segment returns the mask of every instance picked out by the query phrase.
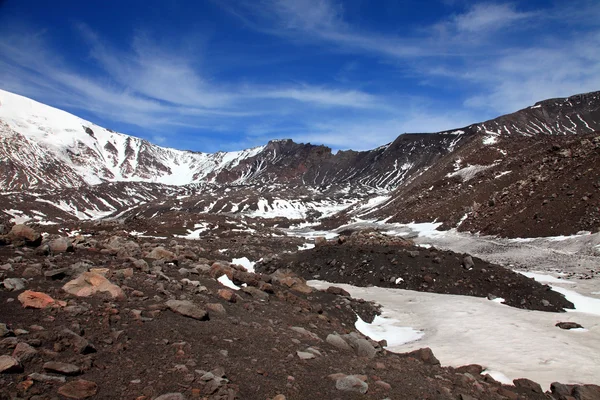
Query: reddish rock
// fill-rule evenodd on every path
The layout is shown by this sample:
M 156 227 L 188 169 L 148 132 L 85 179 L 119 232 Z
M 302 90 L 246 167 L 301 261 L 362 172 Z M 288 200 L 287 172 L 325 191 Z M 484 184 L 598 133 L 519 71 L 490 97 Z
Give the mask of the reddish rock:
M 235 303 L 237 299 L 235 292 L 229 289 L 219 289 L 217 293 L 220 297 L 229 302 Z
M 26 290 L 18 296 L 18 300 L 20 301 L 24 308 L 37 308 L 39 309 L 49 307 L 62 307 L 66 306 L 66 302 L 57 300 L 54 299 L 45 293 Z
M 212 264 L 209 271 L 209 275 L 215 279 L 223 275 L 225 275 L 231 280 L 233 279 L 234 275 L 234 269 L 230 267 L 217 262 Z
M 58 389 L 59 394 L 66 397 L 70 399 L 83 399 L 91 397 L 95 395 L 98 391 L 98 387 L 96 383 L 89 381 L 80 379 L 80 380 L 71 381 Z

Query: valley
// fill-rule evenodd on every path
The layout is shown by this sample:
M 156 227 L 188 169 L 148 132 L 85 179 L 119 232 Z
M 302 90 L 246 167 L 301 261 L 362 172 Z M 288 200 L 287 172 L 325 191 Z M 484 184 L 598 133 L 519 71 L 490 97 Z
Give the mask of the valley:
M 600 232 L 600 92 L 542 101 L 515 113 L 462 128 L 435 133 L 402 134 L 392 142 L 369 151 L 332 151 L 328 147 L 277 139 L 251 149 L 210 154 L 171 149 L 106 129 L 67 113 L 5 91 L 0 91 L 0 398 L 185 399 L 302 399 L 306 398 L 399 399 L 600 399 Z

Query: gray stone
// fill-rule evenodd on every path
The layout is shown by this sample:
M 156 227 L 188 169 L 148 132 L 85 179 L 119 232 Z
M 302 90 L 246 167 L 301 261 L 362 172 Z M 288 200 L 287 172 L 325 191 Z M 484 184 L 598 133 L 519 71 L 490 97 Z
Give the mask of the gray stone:
M 300 359 L 305 360 L 312 359 L 316 357 L 313 353 L 300 351 L 297 351 L 297 354 Z
M 40 382 L 49 383 L 65 383 L 67 379 L 63 376 L 58 376 L 43 374 L 37 373 L 33 373 L 28 375 L 28 376 L 31 380 Z
M 0 323 L 0 337 L 12 336 L 12 331 L 8 328 L 6 324 L 2 323 Z
M 352 349 L 348 343 L 340 336 L 337 334 L 329 334 L 326 339 L 327 343 L 328 343 L 337 348 L 341 350 L 346 350 L 351 351 Z
M 165 303 L 168 308 L 172 311 L 181 315 L 198 320 L 202 321 L 209 320 L 209 314 L 204 310 L 190 301 L 184 300 L 170 300 Z
M 465 257 L 464 256 L 462 264 L 465 269 L 470 269 L 474 267 L 474 260 L 473 262 L 472 256 L 469 255 Z
M 341 391 L 356 392 L 364 394 L 368 391 L 368 384 L 360 379 L 353 375 L 349 375 L 336 380 L 336 389 Z
M 322 341 L 318 336 L 312 332 L 309 331 L 302 327 L 298 327 L 294 326 L 295 327 L 290 327 L 290 329 L 302 335 L 318 341 Z
M 359 339 L 357 342 L 357 355 L 360 357 L 374 358 L 377 352 L 377 351 L 374 347 L 368 340 L 364 339 Z
M 20 278 L 8 278 L 3 281 L 4 286 L 7 290 L 12 291 L 19 291 L 25 289 L 25 286 L 26 282 L 24 279 Z

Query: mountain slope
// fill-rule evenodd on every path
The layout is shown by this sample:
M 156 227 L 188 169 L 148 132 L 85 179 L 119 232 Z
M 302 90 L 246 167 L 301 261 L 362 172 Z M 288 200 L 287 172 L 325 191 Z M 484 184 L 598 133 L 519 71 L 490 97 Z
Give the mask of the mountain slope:
M 189 152 L 156 146 L 145 140 L 111 131 L 65 112 L 8 92 L 0 90 L 0 154 L 2 158 L 0 182 L 4 190 L 22 189 L 32 187 L 75 187 L 87 184 L 98 184 L 104 181 L 138 181 L 180 185 L 201 181 L 219 170 L 236 166 L 238 162 L 261 151 L 262 147 L 236 152 L 221 152 L 213 154 Z

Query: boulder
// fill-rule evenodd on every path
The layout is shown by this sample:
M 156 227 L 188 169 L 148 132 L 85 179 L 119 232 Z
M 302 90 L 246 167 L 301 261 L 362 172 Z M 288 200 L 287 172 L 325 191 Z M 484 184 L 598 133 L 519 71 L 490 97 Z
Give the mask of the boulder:
M 429 348 L 422 348 L 411 352 L 406 354 L 406 355 L 417 359 L 420 360 L 426 364 L 433 365 L 440 365 L 440 364 L 439 360 L 435 357 L 431 349 Z
M 126 297 L 122 289 L 118 286 L 112 283 L 102 275 L 92 272 L 85 272 L 73 280 L 68 282 L 63 286 L 63 290 L 68 293 L 80 297 L 88 297 L 97 293 L 105 293 L 109 294 L 111 298 L 121 300 Z
M 465 257 L 464 256 L 462 264 L 465 269 L 469 269 L 473 268 L 475 264 L 474 263 L 472 256 L 469 255 Z
M 537 383 L 528 379 L 524 378 L 519 378 L 521 379 L 515 379 L 513 380 L 513 384 L 517 387 L 525 389 L 535 393 L 541 394 L 545 393 L 544 392 L 540 385 Z
M 11 231 L 7 235 L 9 239 L 13 244 L 18 245 L 23 245 L 35 247 L 39 246 L 42 242 L 42 238 L 41 234 L 37 232 L 33 229 L 25 225 L 21 224 L 17 224 L 12 227 Z
M 328 343 L 337 348 L 341 350 L 344 350 L 351 351 L 352 349 L 348 343 L 340 336 L 337 334 L 329 334 L 326 339 L 327 343 Z
M 177 260 L 177 256 L 172 252 L 168 250 L 161 246 L 158 246 L 153 249 L 149 254 L 148 252 L 147 258 L 158 260 L 163 260 L 167 262 L 174 262 L 174 264 Z
M 70 252 L 74 251 L 74 249 L 73 245 L 69 239 L 65 238 L 60 238 L 52 240 L 48 243 L 49 248 L 52 253 L 59 253 Z

